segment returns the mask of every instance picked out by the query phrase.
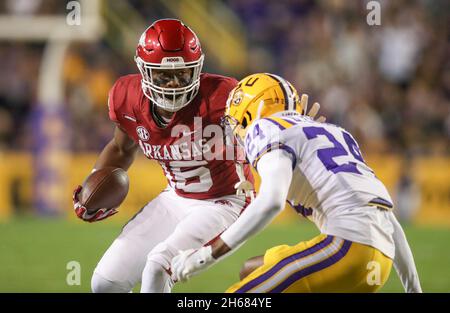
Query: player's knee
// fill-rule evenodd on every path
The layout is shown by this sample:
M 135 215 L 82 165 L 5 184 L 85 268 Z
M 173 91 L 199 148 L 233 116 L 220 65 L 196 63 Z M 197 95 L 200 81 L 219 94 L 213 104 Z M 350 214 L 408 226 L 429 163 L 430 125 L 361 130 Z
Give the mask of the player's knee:
M 142 278 L 141 293 L 166 293 L 171 292 L 174 282 L 173 282 L 167 269 L 163 265 L 158 262 L 154 262 L 151 258 L 148 258 L 145 266 L 143 271 Z
M 242 280 L 255 270 L 257 268 L 263 265 L 263 260 L 264 262 L 263 256 L 257 256 L 252 258 L 251 258 L 246 261 L 241 269 L 240 274 L 239 272 L 240 278 Z
M 155 262 L 155 261 L 151 259 L 147 259 L 147 261 L 144 269 L 144 273 L 147 273 L 147 275 L 156 275 L 166 270 L 164 268 L 159 262 Z
M 127 284 L 123 282 L 112 281 L 105 278 L 97 273 L 94 273 L 91 280 L 91 289 L 93 293 L 125 293 L 129 292 L 133 288 Z
M 177 251 L 175 249 L 171 249 L 167 244 L 163 243 L 162 243 L 158 245 L 147 255 L 146 267 L 148 265 L 154 264 L 155 269 L 156 268 L 162 268 L 166 269 L 170 268 L 170 265 L 172 258 L 177 254 L 173 251 Z
M 143 280 L 148 279 L 152 280 L 156 278 L 157 279 L 164 276 L 164 274 L 168 274 L 168 270 L 166 270 L 170 268 L 170 262 L 167 262 L 166 258 L 163 254 L 157 253 L 151 253 L 147 256 L 147 260 L 144 268 L 143 275 Z

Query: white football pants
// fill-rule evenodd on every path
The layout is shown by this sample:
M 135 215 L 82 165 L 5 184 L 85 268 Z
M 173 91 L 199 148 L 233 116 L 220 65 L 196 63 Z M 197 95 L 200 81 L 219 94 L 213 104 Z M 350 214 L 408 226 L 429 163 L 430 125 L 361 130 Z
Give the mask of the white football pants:
M 129 292 L 140 281 L 146 263 L 158 264 L 168 271 L 172 259 L 179 251 L 194 248 L 199 248 L 218 236 L 236 220 L 245 206 L 245 200 L 243 196 L 232 195 L 214 199 L 202 200 L 189 199 L 178 196 L 173 189 L 167 189 L 151 201 L 124 226 L 122 231 L 102 257 L 94 271 L 91 283 L 93 292 Z

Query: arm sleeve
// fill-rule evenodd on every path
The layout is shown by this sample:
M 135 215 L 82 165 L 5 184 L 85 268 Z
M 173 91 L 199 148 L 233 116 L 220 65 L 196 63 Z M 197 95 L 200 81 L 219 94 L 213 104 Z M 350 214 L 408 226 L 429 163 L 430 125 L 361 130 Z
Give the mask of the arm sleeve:
M 394 237 L 395 250 L 394 267 L 397 273 L 406 292 L 411 293 L 421 293 L 422 291 L 419 278 L 412 253 L 402 228 L 392 212 L 391 211 L 390 216 L 391 222 L 394 228 L 393 239 Z
M 292 163 L 291 156 L 283 150 L 275 150 L 265 154 L 260 160 L 258 164 L 258 172 L 261 178 L 261 186 L 257 197 L 247 208 L 234 224 L 233 224 L 221 235 L 221 239 L 232 249 L 240 245 L 250 237 L 260 231 L 273 220 L 284 207 L 292 177 Z

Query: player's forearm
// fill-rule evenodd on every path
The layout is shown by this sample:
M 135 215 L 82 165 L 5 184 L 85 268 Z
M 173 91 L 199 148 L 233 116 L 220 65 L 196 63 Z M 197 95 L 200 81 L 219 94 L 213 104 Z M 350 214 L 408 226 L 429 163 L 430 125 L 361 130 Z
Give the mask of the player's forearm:
M 395 250 L 394 267 L 402 283 L 406 292 L 422 292 L 419 278 L 412 253 L 408 243 L 405 235 L 401 226 L 393 214 L 392 212 L 390 215 L 391 222 L 394 228 L 393 238 L 394 237 Z
M 292 164 L 291 159 L 283 155 L 283 151 L 274 151 L 262 157 L 257 168 L 261 177 L 261 185 L 258 196 L 248 207 L 235 223 L 230 226 L 221 236 L 223 243 L 228 247 L 233 249 L 241 244 L 250 237 L 265 228 L 278 214 L 284 207 L 292 176 Z M 218 247 L 213 245 L 213 256 L 217 256 Z
M 259 232 L 269 224 L 278 214 L 282 210 L 282 206 L 272 205 L 272 202 L 267 202 L 267 198 L 258 196 L 234 224 L 230 226 L 231 227 L 220 236 L 226 246 L 232 249 L 236 248 L 238 246 L 253 235 Z M 213 245 L 213 256 L 216 258 L 225 252 L 229 252 L 223 247 L 218 247 Z M 219 248 L 223 253 L 218 253 Z
M 115 167 L 119 167 L 125 170 L 128 170 L 135 158 L 138 147 L 136 143 L 128 136 L 126 132 L 122 130 L 118 125 L 115 129 L 113 138 L 105 147 L 100 154 L 98 158 L 94 168 L 98 169 L 110 166 Z

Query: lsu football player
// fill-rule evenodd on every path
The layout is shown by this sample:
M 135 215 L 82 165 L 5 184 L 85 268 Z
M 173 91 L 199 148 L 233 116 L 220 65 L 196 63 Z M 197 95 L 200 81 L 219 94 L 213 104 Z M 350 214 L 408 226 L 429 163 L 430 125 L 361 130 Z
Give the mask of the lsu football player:
M 341 127 L 326 123 L 319 123 L 304 115 L 306 108 L 302 107 L 297 93 L 293 86 L 281 77 L 271 74 L 253 74 L 243 79 L 230 93 L 224 121 L 236 138 L 245 148 L 247 159 L 260 175 L 261 183 L 259 194 L 238 219 L 211 245 L 195 250 L 187 250 L 182 252 L 171 261 L 172 276 L 175 280 L 184 281 L 228 255 L 271 222 L 284 209 L 286 201 L 300 214 L 314 222 L 321 234 L 310 240 L 292 246 L 280 245 L 267 250 L 263 256 L 253 258 L 248 261 L 241 272 L 241 281 L 230 287 L 227 292 L 243 293 L 252 292 L 262 293 L 285 292 L 374 292 L 380 289 L 388 279 L 393 264 L 407 292 L 421 292 L 421 286 L 411 251 L 402 228 L 394 216 L 391 197 L 383 184 L 365 162 L 353 136 Z

